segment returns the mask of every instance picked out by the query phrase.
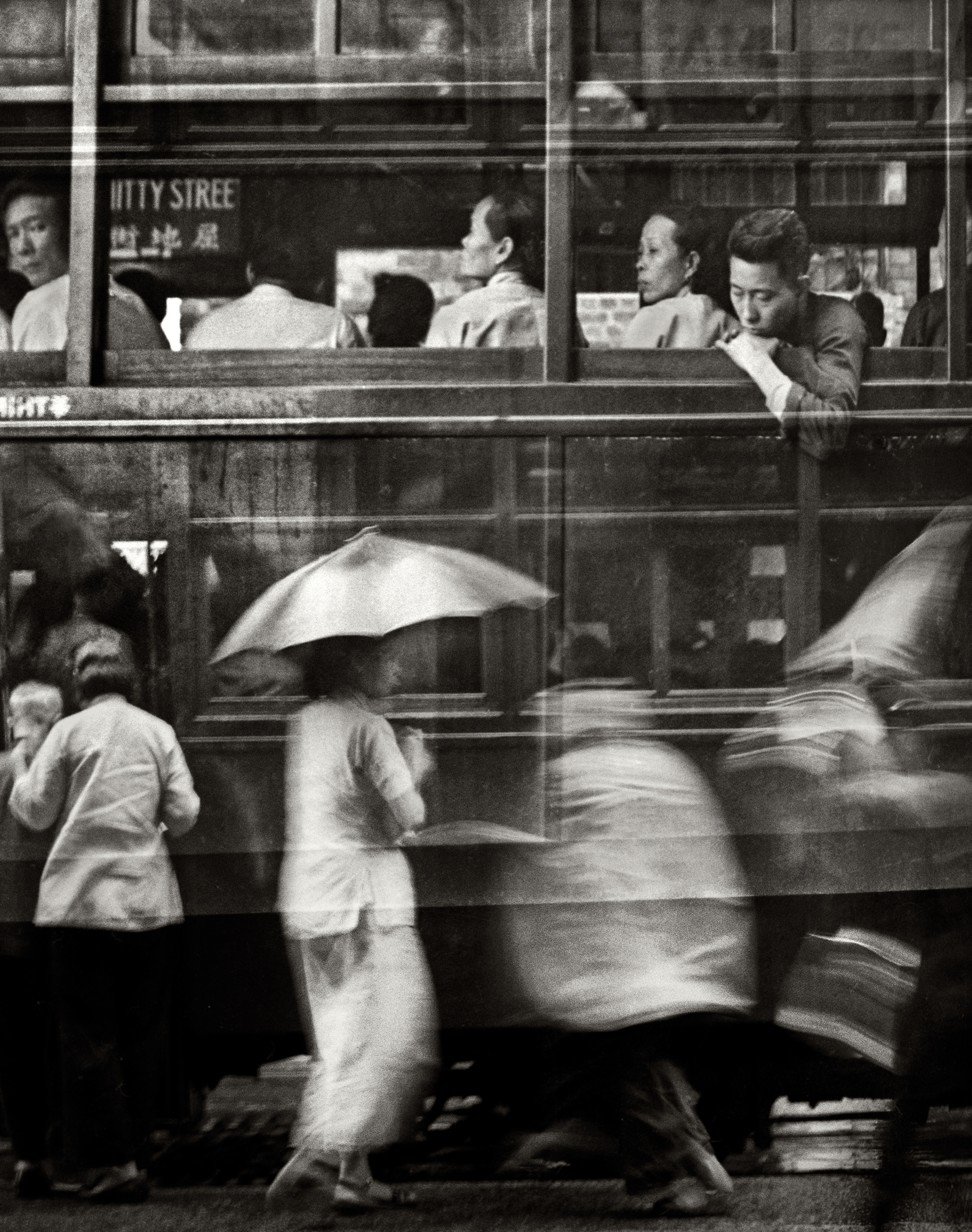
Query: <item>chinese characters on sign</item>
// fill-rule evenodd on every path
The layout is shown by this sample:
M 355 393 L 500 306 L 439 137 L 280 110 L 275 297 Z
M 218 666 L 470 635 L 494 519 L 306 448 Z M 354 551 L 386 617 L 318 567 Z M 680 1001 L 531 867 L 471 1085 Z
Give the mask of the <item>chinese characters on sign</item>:
M 232 254 L 239 250 L 240 218 L 240 179 L 228 177 L 178 177 L 174 178 L 117 178 L 111 182 L 111 211 L 110 256 L 113 260 L 193 258 L 197 256 Z
M 49 418 L 61 419 L 71 412 L 71 402 L 69 397 L 63 394 L 41 395 L 18 393 L 0 395 L 0 420 L 42 419 Z

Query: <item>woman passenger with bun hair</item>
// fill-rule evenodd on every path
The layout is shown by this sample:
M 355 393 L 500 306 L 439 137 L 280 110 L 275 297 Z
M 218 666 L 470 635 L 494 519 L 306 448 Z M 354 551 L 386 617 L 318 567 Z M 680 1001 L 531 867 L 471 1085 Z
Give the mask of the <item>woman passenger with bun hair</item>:
M 655 209 L 643 227 L 636 269 L 642 306 L 628 325 L 620 345 L 628 349 L 660 348 L 704 349 L 713 345 L 723 334 L 731 319 L 709 295 L 695 292 L 711 244 L 708 222 L 696 208 L 676 203 L 668 203 Z

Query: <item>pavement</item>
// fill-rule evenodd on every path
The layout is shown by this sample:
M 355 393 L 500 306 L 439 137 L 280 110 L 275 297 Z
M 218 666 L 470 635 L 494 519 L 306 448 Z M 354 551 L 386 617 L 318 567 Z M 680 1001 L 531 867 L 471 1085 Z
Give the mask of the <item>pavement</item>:
M 507 1182 L 422 1182 L 415 1186 L 419 1202 L 416 1209 L 342 1218 L 336 1226 L 349 1232 L 458 1232 L 623 1232 L 627 1227 L 672 1227 L 666 1219 L 621 1219 L 611 1211 L 622 1196 L 619 1181 L 511 1181 Z M 5 1232 L 254 1232 L 294 1232 L 299 1225 L 289 1216 L 269 1216 L 263 1211 L 263 1187 L 244 1186 L 233 1188 L 158 1189 L 144 1207 L 87 1208 L 63 1199 L 18 1204 L 6 1195 L 0 1199 L 0 1222 Z M 738 1182 L 728 1215 L 692 1220 L 692 1232 L 754 1232 L 758 1229 L 834 1232 L 868 1232 L 872 1189 L 867 1176 L 815 1174 L 743 1178 Z M 956 1175 L 919 1176 L 892 1232 L 939 1232 L 972 1227 L 972 1177 Z

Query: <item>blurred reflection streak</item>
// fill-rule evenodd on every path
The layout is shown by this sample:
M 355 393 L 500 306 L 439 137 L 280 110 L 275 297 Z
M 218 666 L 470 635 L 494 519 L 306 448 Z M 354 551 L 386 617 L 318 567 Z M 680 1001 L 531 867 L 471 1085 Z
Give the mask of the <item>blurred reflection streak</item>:
M 970 1005 L 970 918 L 972 783 L 966 774 L 939 768 L 940 753 L 909 717 L 923 701 L 917 677 L 969 674 L 970 505 L 946 509 L 878 575 L 847 615 L 790 665 L 796 682 L 749 727 L 728 741 L 722 756 L 722 782 L 740 853 L 755 891 L 761 1014 L 836 1048 L 906 1074 L 908 1082 L 933 1086 L 929 1041 L 951 1035 Z
M 972 504 L 965 502 L 944 509 L 911 545 L 901 552 L 878 574 L 843 619 L 789 665 L 789 676 L 799 678 L 837 675 L 858 680 L 931 678 L 952 675 L 968 676 L 972 652 L 968 623 L 969 552 L 972 541 Z

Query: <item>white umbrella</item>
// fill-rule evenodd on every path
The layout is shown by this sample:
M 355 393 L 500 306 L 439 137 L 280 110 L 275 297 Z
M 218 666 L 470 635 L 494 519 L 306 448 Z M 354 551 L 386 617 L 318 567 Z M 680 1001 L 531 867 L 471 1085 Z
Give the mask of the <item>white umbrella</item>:
M 344 636 L 382 637 L 406 626 L 444 618 L 473 617 L 508 606 L 539 608 L 553 596 L 547 588 L 532 579 L 486 557 L 461 550 L 396 538 L 368 528 L 328 555 L 321 557 L 275 583 L 242 614 L 211 657 L 214 662 L 246 650 L 277 651 L 325 638 Z
M 847 614 L 787 667 L 790 677 L 847 673 L 853 678 L 880 675 L 909 679 L 943 676 L 944 660 L 972 523 L 972 506 L 965 503 L 945 509 L 910 545 L 890 561 L 865 590 Z

